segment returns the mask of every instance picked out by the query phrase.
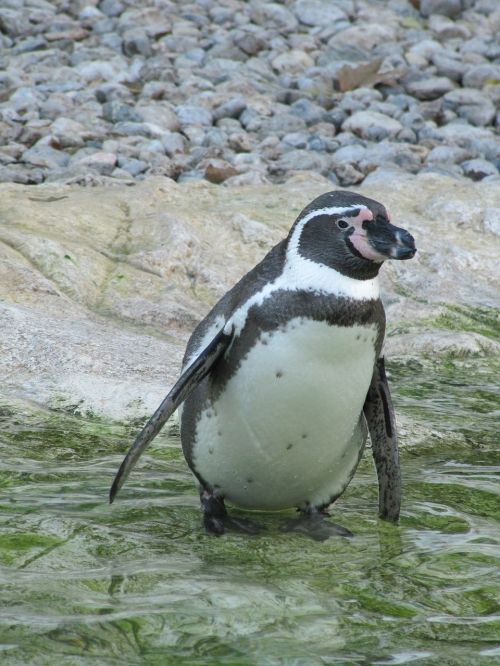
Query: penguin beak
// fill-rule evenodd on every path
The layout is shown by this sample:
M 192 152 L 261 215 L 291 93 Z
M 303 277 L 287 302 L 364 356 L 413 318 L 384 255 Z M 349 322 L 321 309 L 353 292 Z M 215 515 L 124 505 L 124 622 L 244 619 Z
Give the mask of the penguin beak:
M 385 258 L 389 258 L 399 260 L 404 260 L 412 258 L 416 253 L 415 241 L 412 235 L 404 229 L 395 226 L 386 222 L 373 221 L 366 225 L 366 229 L 368 240 L 373 249 Z

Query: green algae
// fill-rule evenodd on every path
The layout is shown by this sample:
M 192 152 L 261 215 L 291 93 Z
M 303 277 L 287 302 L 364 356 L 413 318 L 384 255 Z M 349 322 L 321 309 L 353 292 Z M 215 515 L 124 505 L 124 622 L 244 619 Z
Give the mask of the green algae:
M 0 589 L 0 647 L 2 663 L 11 666 L 145 664 L 234 665 L 401 664 L 491 666 L 500 660 L 500 528 L 497 365 L 487 356 L 388 363 L 398 415 L 405 426 L 402 430 L 403 511 L 399 526 L 383 523 L 376 518 L 377 494 L 375 477 L 368 450 L 350 487 L 332 509 L 333 519 L 354 531 L 354 539 L 333 539 L 320 543 L 280 531 L 290 513 L 254 515 L 266 530 L 254 538 L 232 533 L 219 539 L 206 536 L 201 528 L 194 483 L 183 459 L 176 428 L 161 434 L 146 454 L 112 507 L 106 497 L 116 468 L 140 424 L 118 424 L 68 411 L 41 411 L 32 406 L 0 405 Z

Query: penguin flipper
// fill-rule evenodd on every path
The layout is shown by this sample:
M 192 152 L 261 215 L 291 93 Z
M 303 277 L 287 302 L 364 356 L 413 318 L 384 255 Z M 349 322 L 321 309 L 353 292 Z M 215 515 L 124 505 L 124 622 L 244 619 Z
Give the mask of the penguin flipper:
M 379 517 L 396 523 L 399 517 L 401 498 L 401 484 L 397 438 L 394 413 L 389 387 L 385 371 L 384 357 L 380 357 L 377 361 L 369 390 L 363 408 L 372 443 L 372 451 L 377 472 L 379 489 Z
M 109 498 L 112 503 L 131 470 L 147 447 L 156 436 L 169 418 L 190 393 L 208 373 L 217 360 L 223 355 L 233 338 L 233 331 L 225 333 L 223 327 L 211 341 L 199 354 L 196 358 L 183 372 L 178 380 L 139 434 L 124 459 L 116 475 L 110 490 Z

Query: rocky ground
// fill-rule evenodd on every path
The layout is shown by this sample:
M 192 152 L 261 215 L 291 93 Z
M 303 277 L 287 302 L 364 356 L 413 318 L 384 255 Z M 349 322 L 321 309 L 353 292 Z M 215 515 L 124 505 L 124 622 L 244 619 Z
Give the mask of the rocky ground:
M 286 234 L 297 214 L 310 200 L 332 187 L 328 179 L 305 172 L 289 178 L 285 184 L 222 187 L 203 181 L 179 184 L 157 175 L 134 185 L 82 187 L 49 182 L 35 187 L 8 183 L 0 184 L 0 409 L 18 399 L 46 407 L 122 419 L 143 418 L 155 409 L 178 375 L 187 336 L 213 303 Z M 476 182 L 437 174 L 406 174 L 396 170 L 380 169 L 367 176 L 359 191 L 383 202 L 391 209 L 395 221 L 411 231 L 417 240 L 418 254 L 409 262 L 387 262 L 380 273 L 388 322 L 386 353 L 391 364 L 450 363 L 450 359 L 470 361 L 476 383 L 479 367 L 491 368 L 500 357 L 497 310 L 500 279 L 500 180 Z
M 134 182 L 155 174 L 179 181 L 206 179 L 214 183 L 247 184 L 282 182 L 297 171 L 311 170 L 345 187 L 360 183 L 379 166 L 392 164 L 409 173 L 432 171 L 478 180 L 499 178 L 500 146 L 497 133 L 500 126 L 500 6 L 497 0 L 291 0 L 277 2 L 230 0 L 140 0 L 3 0 L 0 7 L 0 181 L 33 184 L 49 181 L 96 183 L 109 179 Z

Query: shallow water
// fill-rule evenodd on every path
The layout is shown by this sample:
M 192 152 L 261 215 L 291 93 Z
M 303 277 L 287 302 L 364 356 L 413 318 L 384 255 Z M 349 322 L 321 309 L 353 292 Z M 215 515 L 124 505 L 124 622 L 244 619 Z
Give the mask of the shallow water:
M 355 537 L 316 542 L 298 534 L 281 533 L 280 526 L 293 514 L 253 515 L 268 529 L 257 537 L 232 534 L 217 539 L 203 534 L 194 485 L 183 460 L 175 434 L 161 436 L 145 456 L 113 506 L 107 505 L 107 492 L 118 465 L 137 428 L 105 424 L 93 419 L 5 405 L 1 412 L 0 533 L 0 663 L 8 665 L 166 664 L 293 665 L 326 664 L 418 664 L 479 665 L 500 664 L 500 454 L 497 437 L 499 406 L 495 370 L 490 361 L 450 360 L 439 366 L 391 366 L 399 415 L 418 425 L 424 436 L 418 448 L 403 452 L 404 504 L 399 527 L 376 520 L 376 481 L 368 452 L 347 493 L 332 508 L 332 518 L 355 532 Z

